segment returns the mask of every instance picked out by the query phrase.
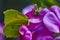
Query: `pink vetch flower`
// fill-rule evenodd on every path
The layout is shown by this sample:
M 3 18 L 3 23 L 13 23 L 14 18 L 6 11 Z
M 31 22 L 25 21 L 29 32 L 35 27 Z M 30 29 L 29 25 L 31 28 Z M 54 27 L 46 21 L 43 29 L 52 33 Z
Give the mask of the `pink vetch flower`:
M 0 23 L 0 40 L 5 40 L 5 35 L 4 37 L 3 29 L 4 23 Z
M 59 15 L 60 11 L 60 8 L 56 6 L 52 6 L 51 8 L 46 8 L 39 10 L 41 11 L 38 10 L 39 15 L 35 15 L 35 9 L 34 5 L 31 5 L 27 7 L 22 10 L 22 13 L 28 17 L 28 24 L 26 25 L 23 24 L 19 29 L 20 37 L 19 35 L 18 40 L 56 40 L 60 39 L 60 37 L 59 36 L 55 38 L 54 37 L 54 33 L 60 33 L 60 26 L 59 28 L 60 25 L 60 21 L 59 23 L 60 18 L 59 20 L 60 16 L 59 17 L 60 13 Z

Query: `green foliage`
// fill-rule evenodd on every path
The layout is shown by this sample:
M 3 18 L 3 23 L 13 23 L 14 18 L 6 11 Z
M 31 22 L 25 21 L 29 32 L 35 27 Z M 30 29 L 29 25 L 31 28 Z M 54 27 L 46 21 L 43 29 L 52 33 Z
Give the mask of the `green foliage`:
M 55 39 L 57 37 L 60 36 L 60 33 L 56 33 L 53 35 Z
M 55 5 L 60 6 L 60 4 L 55 0 L 43 0 L 45 6 L 46 5 L 48 7 L 53 6 L 51 5 Z
M 42 7 L 42 8 L 46 6 L 49 7 L 53 5 L 57 5 L 60 6 L 60 4 L 55 0 L 30 0 L 33 4 L 37 4 L 39 6 L 37 7 Z
M 33 4 L 37 4 L 39 8 L 40 7 L 44 7 L 44 2 L 43 4 L 42 0 L 30 0 Z

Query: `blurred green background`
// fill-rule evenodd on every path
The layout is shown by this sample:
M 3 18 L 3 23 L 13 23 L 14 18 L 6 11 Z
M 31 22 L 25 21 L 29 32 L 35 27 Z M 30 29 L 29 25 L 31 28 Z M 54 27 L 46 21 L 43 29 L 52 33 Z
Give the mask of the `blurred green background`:
M 8 9 L 15 9 L 20 11 L 26 6 L 32 3 L 28 0 L 0 0 L 0 22 L 3 22 L 3 11 L 7 10 Z
M 29 1 L 31 0 L 0 0 L 0 22 L 3 22 L 4 20 L 3 11 L 7 10 L 8 9 L 15 9 L 20 11 L 25 7 L 28 5 L 33 4 Z M 18 40 L 13 38 L 12 39 L 8 39 L 10 38 L 6 39 L 7 40 Z M 60 0 L 55 0 L 59 3 L 60 3 Z

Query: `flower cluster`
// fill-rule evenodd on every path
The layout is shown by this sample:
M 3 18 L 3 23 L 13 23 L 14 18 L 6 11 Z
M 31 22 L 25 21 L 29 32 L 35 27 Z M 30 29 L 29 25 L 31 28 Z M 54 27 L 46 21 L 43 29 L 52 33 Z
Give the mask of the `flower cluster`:
M 39 9 L 37 10 L 35 6 L 36 5 L 31 5 L 27 7 L 22 10 L 22 13 L 28 17 L 28 24 L 27 25 L 25 24 L 21 25 L 19 29 L 20 36 L 19 36 L 18 40 L 60 40 L 60 36 L 56 36 L 56 37 L 54 36 L 60 33 L 60 8 L 57 6 L 53 6 L 49 8 Z M 39 15 L 36 15 L 37 14 Z
M 28 21 L 28 23 L 26 24 L 21 25 L 19 29 L 19 30 L 20 36 L 19 34 L 18 40 L 60 40 L 60 35 L 59 37 L 60 31 L 60 8 L 57 6 L 52 6 L 49 8 L 46 7 L 42 9 L 41 8 L 37 8 L 36 5 L 30 5 L 28 6 L 22 10 L 22 12 L 26 17 L 27 15 Z M 5 37 L 4 36 L 3 29 L 4 23 L 1 23 L 0 26 L 0 40 L 4 40 Z

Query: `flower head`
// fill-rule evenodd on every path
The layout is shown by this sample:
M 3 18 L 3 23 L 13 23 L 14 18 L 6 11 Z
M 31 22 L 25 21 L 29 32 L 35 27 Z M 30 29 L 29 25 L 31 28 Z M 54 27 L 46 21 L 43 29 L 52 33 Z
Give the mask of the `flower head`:
M 56 6 L 53 6 L 50 8 L 38 9 L 37 13 L 38 11 L 38 15 L 37 16 L 35 10 L 36 10 L 34 5 L 31 5 L 27 7 L 22 10 L 22 13 L 28 17 L 28 24 L 26 25 L 23 24 L 19 29 L 19 33 L 22 35 L 19 36 L 19 40 L 56 40 L 60 39 L 60 37 L 58 37 L 54 38 L 54 34 L 57 33 L 57 34 L 60 33 L 60 15 L 59 17 L 60 13 L 60 8 Z M 39 12 L 39 10 L 40 10 L 40 11 Z

